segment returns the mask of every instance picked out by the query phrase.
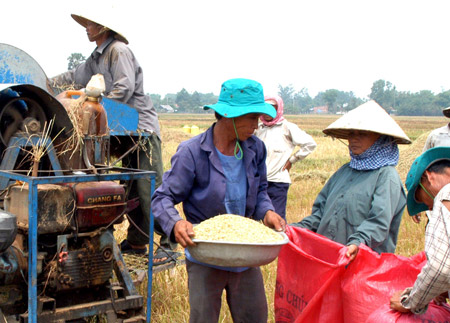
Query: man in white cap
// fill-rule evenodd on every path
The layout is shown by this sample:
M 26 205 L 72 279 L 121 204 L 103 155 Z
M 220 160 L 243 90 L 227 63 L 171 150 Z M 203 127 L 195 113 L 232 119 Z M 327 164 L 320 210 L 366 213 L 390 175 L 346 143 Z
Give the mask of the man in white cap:
M 446 124 L 445 126 L 435 129 L 428 135 L 426 142 L 423 149 L 423 152 L 431 148 L 439 146 L 450 146 L 450 124 Z M 450 107 L 448 107 L 442 110 L 443 114 L 448 118 L 450 118 Z
M 94 42 L 98 45 L 87 60 L 72 70 L 65 72 L 50 79 L 51 86 L 58 88 L 68 85 L 74 85 L 76 89 L 85 88 L 92 76 L 101 73 L 104 77 L 106 90 L 105 97 L 125 103 L 136 109 L 139 115 L 138 131 L 143 131 L 150 134 L 149 138 L 138 151 L 123 161 L 125 167 L 137 168 L 156 172 L 156 189 L 161 183 L 163 168 L 159 123 L 156 111 L 149 96 L 144 93 L 143 82 L 143 71 L 133 53 L 127 46 L 128 40 L 120 33 L 110 28 L 109 20 L 113 21 L 112 16 L 104 11 L 103 19 L 89 19 L 83 16 L 72 14 L 72 18 L 85 28 L 90 42 Z M 140 202 L 140 207 L 128 213 L 135 225 L 130 225 L 128 230 L 127 239 L 122 242 L 121 247 L 123 253 L 145 254 L 147 250 L 148 236 L 150 203 L 151 199 L 150 192 L 150 184 L 147 179 L 137 180 L 137 192 Z M 167 237 L 161 232 L 161 245 L 164 247 L 157 250 L 154 257 L 154 265 L 164 263 L 179 255 L 172 250 L 177 246 L 170 243 Z M 110 148 L 128 150 L 137 138 L 127 143 L 122 143 Z M 159 225 L 155 222 L 155 231 L 160 234 Z

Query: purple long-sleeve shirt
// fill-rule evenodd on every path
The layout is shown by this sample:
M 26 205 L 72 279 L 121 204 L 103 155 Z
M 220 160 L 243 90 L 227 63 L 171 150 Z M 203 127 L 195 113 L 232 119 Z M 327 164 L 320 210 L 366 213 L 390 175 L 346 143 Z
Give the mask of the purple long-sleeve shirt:
M 171 161 L 172 168 L 163 175 L 162 185 L 156 190 L 152 198 L 152 212 L 166 234 L 170 236 L 176 221 L 183 220 L 174 206 L 183 201 L 183 210 L 187 220 L 194 224 L 217 215 L 227 213 L 225 208 L 224 201 L 226 189 L 226 178 L 220 160 L 213 143 L 213 125 L 205 132 L 191 139 L 181 143 Z M 243 160 L 245 165 L 247 180 L 247 191 L 245 216 L 258 220 L 262 220 L 268 210 L 274 209 L 267 192 L 266 165 L 265 167 L 266 150 L 263 142 L 253 135 L 252 137 L 240 143 L 244 154 Z

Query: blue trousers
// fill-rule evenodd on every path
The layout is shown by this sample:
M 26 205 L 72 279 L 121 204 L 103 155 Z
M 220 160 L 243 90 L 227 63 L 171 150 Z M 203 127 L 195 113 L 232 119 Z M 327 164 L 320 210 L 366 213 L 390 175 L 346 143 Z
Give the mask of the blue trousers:
M 274 211 L 280 215 L 286 221 L 286 213 L 287 195 L 289 188 L 290 184 L 288 183 L 272 182 L 268 182 L 268 194 L 270 198 L 275 209 Z

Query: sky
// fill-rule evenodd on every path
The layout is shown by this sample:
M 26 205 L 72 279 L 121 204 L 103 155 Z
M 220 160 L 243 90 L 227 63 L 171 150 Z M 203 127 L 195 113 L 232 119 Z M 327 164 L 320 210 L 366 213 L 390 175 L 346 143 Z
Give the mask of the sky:
M 297 92 L 305 87 L 313 98 L 320 91 L 332 89 L 354 93 L 358 97 L 366 99 L 374 82 L 381 79 L 391 82 L 400 91 L 416 92 L 429 89 L 436 94 L 450 89 L 450 51 L 448 14 L 450 9 L 450 0 L 341 0 L 229 0 L 225 1 L 207 0 L 139 0 L 117 1 L 83 0 L 75 2 L 47 0 L 37 1 L 25 0 L 2 2 L 2 18 L 0 22 L 2 33 L 0 42 L 19 48 L 35 59 L 49 78 L 67 70 L 67 58 L 73 53 L 80 53 L 87 57 L 95 48 L 95 43 L 89 42 L 84 28 L 71 18 L 70 13 L 82 15 L 123 34 L 129 41 L 129 46 L 144 70 L 144 89 L 146 93 L 159 94 L 163 97 L 168 93 L 178 93 L 183 87 L 190 93 L 195 92 L 219 94 L 221 84 L 228 79 L 240 77 L 256 80 L 262 84 L 265 94 L 278 93 L 278 86 L 292 86 Z

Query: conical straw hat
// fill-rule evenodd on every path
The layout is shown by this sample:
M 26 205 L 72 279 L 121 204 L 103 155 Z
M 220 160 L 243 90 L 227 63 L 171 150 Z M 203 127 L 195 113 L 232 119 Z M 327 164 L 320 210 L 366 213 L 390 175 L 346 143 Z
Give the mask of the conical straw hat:
M 347 139 L 350 131 L 355 130 L 369 131 L 385 135 L 392 136 L 398 144 L 410 144 L 411 141 L 401 128 L 389 114 L 378 104 L 373 100 L 371 100 L 350 111 L 324 129 L 323 132 L 327 135 L 338 138 Z
M 118 32 L 116 28 L 112 28 L 113 25 L 117 25 L 121 20 L 117 18 L 116 13 L 111 9 L 109 10 L 105 10 L 96 12 L 97 18 L 93 19 L 88 17 L 88 15 L 83 15 L 71 14 L 72 18 L 81 25 L 86 28 L 89 21 L 90 21 L 103 26 L 109 29 L 115 33 L 115 38 L 127 44 L 129 43 L 125 36 Z

